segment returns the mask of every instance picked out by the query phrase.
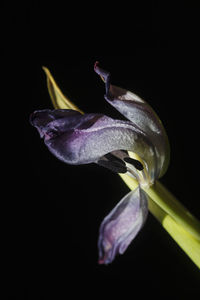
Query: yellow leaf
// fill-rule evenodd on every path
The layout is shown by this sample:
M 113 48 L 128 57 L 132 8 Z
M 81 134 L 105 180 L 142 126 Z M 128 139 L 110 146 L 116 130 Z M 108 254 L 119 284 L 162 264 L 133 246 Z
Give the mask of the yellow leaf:
M 65 96 L 60 89 L 54 79 L 48 68 L 44 67 L 43 68 L 43 69 L 47 77 L 47 85 L 50 97 L 53 105 L 55 109 L 70 109 L 78 111 L 81 113 L 83 113 L 80 109 Z

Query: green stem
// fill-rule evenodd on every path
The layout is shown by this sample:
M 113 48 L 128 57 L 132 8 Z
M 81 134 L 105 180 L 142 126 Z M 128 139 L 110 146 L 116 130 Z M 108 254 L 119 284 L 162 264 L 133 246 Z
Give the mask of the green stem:
M 152 214 L 157 218 L 165 229 L 171 236 L 179 245 L 182 249 L 200 269 L 200 224 L 198 220 L 193 216 L 189 212 L 163 185 L 157 181 L 155 185 L 145 190 L 149 197 L 149 209 Z M 123 180 L 129 187 L 130 189 L 134 190 L 138 184 L 136 180 L 125 174 L 119 174 Z
M 200 242 L 191 235 L 179 224 L 169 215 L 164 211 L 150 198 L 149 201 L 149 209 L 150 211 L 162 225 L 165 229 L 171 236 L 181 248 L 190 258 L 196 265 L 199 269 L 200 267 Z
M 145 190 L 147 193 L 156 204 L 169 215 L 179 224 L 189 233 L 195 238 L 200 241 L 200 222 L 176 199 L 173 194 L 166 189 L 158 180 L 151 188 Z

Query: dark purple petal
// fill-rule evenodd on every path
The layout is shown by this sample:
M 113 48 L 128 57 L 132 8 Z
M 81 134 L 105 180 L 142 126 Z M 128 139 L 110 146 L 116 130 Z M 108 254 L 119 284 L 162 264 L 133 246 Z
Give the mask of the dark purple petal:
M 103 221 L 100 227 L 100 231 L 98 243 L 99 253 L 99 264 L 107 264 L 112 262 L 117 254 L 123 254 L 131 242 L 135 237 L 142 227 L 147 217 L 148 211 L 148 206 L 147 197 L 144 191 L 139 187 L 132 191 L 125 196 L 109 214 Z
M 157 170 L 155 173 L 155 177 L 162 176 L 165 172 L 168 166 L 169 160 L 169 144 L 167 136 L 164 128 L 160 120 L 156 114 L 153 110 L 145 101 L 135 94 L 129 91 L 116 86 L 110 84 L 110 73 L 100 68 L 96 62 L 94 69 L 96 73 L 103 77 L 105 82 L 106 92 L 105 99 L 120 112 L 146 135 L 152 143 L 154 145 L 157 159 Z
M 73 110 L 58 109 L 54 110 L 47 109 L 43 110 L 39 110 L 32 113 L 30 117 L 30 124 L 37 128 L 39 132 L 41 137 L 47 137 L 46 133 L 50 133 L 50 131 L 56 130 L 56 128 L 61 132 L 65 132 L 65 130 L 68 130 L 77 126 L 79 126 L 79 122 L 81 119 L 82 114 L 77 111 Z
M 135 152 L 150 163 L 152 159 L 152 150 L 150 145 L 143 134 L 129 121 L 122 121 L 113 119 L 101 114 L 85 114 L 83 115 L 78 112 L 71 110 L 46 110 L 42 111 L 36 111 L 31 116 L 31 124 L 37 128 L 40 134 L 48 148 L 56 157 L 65 162 L 71 164 L 84 164 L 98 161 L 101 157 L 110 152 L 121 149 L 128 150 Z

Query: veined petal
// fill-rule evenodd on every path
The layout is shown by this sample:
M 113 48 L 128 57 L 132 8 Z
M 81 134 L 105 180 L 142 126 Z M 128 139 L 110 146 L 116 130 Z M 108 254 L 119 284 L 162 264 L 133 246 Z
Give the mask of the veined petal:
M 112 262 L 117 254 L 123 254 L 131 242 L 135 237 L 142 227 L 147 217 L 148 211 L 148 207 L 147 196 L 143 190 L 142 191 L 139 186 L 133 191 L 132 191 L 125 196 L 109 214 L 103 221 L 100 227 L 100 231 L 98 243 L 99 251 L 99 264 L 107 264 Z
M 146 160 L 149 165 L 153 165 L 154 153 L 151 145 L 142 132 L 130 122 L 128 121 L 115 120 L 102 114 L 82 114 L 73 110 L 42 110 L 40 111 L 35 111 L 31 116 L 30 120 L 31 124 L 37 128 L 41 137 L 44 137 L 44 141 L 48 148 L 56 157 L 65 162 L 71 164 L 84 164 L 98 161 L 104 155 L 113 151 L 121 149 L 133 151 L 137 153 L 141 157 Z
M 135 94 L 127 90 L 121 88 L 114 85 L 110 84 L 110 73 L 104 70 L 99 67 L 97 62 L 94 68 L 95 72 L 103 78 L 105 82 L 105 86 L 106 90 L 105 99 L 121 113 L 144 133 L 151 141 L 154 146 L 157 160 L 155 178 L 162 176 L 165 172 L 168 166 L 169 162 L 169 144 L 167 136 L 164 128 L 160 120 L 156 114 L 150 106 L 141 98 Z

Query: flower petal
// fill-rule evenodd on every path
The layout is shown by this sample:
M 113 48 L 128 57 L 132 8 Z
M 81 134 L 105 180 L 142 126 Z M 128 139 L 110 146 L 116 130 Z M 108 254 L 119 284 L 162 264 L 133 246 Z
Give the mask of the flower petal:
M 43 110 L 38 110 L 31 114 L 30 119 L 30 123 L 37 128 L 39 132 L 41 137 L 43 137 L 48 138 L 46 134 L 51 132 L 58 130 L 56 131 L 64 132 L 67 130 L 74 128 L 79 125 L 80 120 L 82 115 L 78 112 L 74 110 L 58 109 L 54 110 L 47 109 Z
M 98 74 L 104 79 L 105 83 L 106 92 L 105 99 L 121 113 L 144 133 L 151 141 L 155 148 L 157 160 L 157 169 L 155 177 L 159 177 L 163 175 L 168 167 L 169 161 L 169 144 L 167 136 L 164 128 L 160 120 L 156 114 L 153 110 L 145 101 L 135 94 L 129 91 L 116 86 L 110 84 L 110 73 L 102 69 L 98 66 L 98 62 L 95 63 L 94 70 Z
M 82 114 L 73 110 L 42 110 L 40 111 L 35 111 L 31 116 L 30 120 L 31 124 L 37 128 L 41 137 L 44 137 L 44 141 L 48 148 L 56 157 L 65 162 L 71 164 L 84 164 L 98 161 L 104 155 L 113 151 L 122 149 L 133 151 L 137 153 L 150 164 L 153 163 L 153 149 L 144 135 L 131 122 L 127 121 L 115 120 L 104 115 L 100 114 Z
M 147 217 L 148 213 L 148 207 L 147 196 L 143 190 L 138 187 L 133 191 L 132 191 L 125 196 L 109 214 L 103 221 L 100 227 L 100 232 L 98 244 L 99 250 L 99 264 L 107 264 L 112 262 L 117 254 L 123 254 L 131 242 L 135 237 L 142 227 Z

